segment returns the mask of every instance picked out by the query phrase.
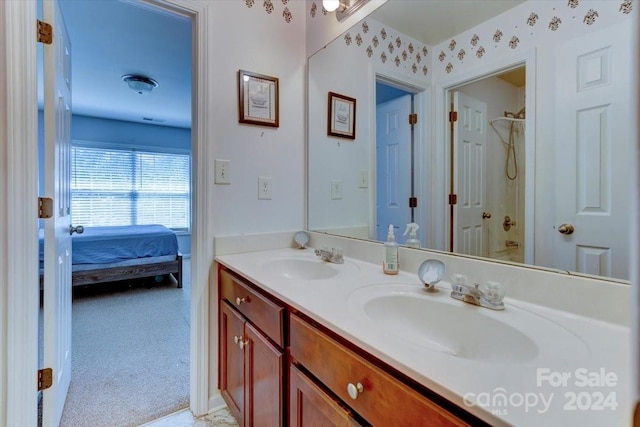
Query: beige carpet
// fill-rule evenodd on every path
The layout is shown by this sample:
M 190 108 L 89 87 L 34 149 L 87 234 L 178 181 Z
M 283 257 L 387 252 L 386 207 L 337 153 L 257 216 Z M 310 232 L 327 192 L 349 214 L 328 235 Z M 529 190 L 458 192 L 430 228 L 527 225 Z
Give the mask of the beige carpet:
M 136 426 L 187 407 L 189 399 L 189 260 L 185 260 L 185 282 L 181 290 L 171 280 L 158 283 L 152 279 L 143 283 L 133 282 L 107 286 L 94 285 L 93 289 L 74 290 L 73 310 L 72 379 L 61 422 L 61 427 L 108 427 Z

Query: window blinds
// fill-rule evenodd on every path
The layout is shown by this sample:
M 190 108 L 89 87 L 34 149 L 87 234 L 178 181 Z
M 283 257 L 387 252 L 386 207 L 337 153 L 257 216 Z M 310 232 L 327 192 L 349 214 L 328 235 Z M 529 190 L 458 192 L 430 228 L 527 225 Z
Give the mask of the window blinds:
M 190 156 L 185 154 L 72 146 L 72 209 L 73 223 L 88 226 L 128 225 L 145 224 L 161 224 L 178 231 L 188 231 L 190 227 Z

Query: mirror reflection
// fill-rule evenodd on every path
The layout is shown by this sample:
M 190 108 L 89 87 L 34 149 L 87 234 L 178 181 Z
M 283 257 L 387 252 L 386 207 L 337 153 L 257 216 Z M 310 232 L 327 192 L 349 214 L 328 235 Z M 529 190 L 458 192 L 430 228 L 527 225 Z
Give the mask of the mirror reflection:
M 419 242 L 422 247 L 619 279 L 628 279 L 628 199 L 630 187 L 633 106 L 630 92 L 633 51 L 628 42 L 635 24 L 633 14 L 606 2 L 593 2 L 590 6 L 611 7 L 609 17 L 591 23 L 591 11 L 571 8 L 564 2 L 489 2 L 431 1 L 427 2 L 388 2 L 309 59 L 309 194 L 308 225 L 311 230 L 364 239 L 386 240 L 388 224 L 393 224 L 400 244 Z M 327 136 L 327 94 L 331 91 L 357 100 L 355 140 Z M 583 13 L 583 20 L 569 18 Z M 468 7 L 480 8 L 470 15 Z M 425 25 L 424 15 L 433 23 Z

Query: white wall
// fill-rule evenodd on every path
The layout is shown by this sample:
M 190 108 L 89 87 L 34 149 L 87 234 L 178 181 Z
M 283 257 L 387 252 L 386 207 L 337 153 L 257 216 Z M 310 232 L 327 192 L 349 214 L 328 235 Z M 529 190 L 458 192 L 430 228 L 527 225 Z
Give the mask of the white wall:
M 251 233 L 300 229 L 304 228 L 305 150 L 304 128 L 305 120 L 305 85 L 304 2 L 294 2 L 286 4 L 294 17 L 290 24 L 281 16 L 284 5 L 280 2 L 272 2 L 276 10 L 271 14 L 267 14 L 260 1 L 250 8 L 242 1 L 210 2 L 209 56 L 211 115 L 208 119 L 211 141 L 210 180 L 214 203 L 212 215 L 215 234 Z M 238 124 L 238 92 L 237 73 L 239 68 L 279 78 L 280 128 Z M 215 158 L 230 160 L 231 185 L 213 185 L 213 167 Z M 271 200 L 258 200 L 258 176 L 273 177 Z
M 204 208 L 209 214 L 207 220 L 214 235 L 199 235 L 206 246 L 213 245 L 214 236 L 272 232 L 303 229 L 305 225 L 305 122 L 306 118 L 305 75 L 305 2 L 291 1 L 285 5 L 281 2 L 272 2 L 274 9 L 270 14 L 259 0 L 251 8 L 243 1 L 208 1 L 207 52 L 208 116 L 206 120 L 206 134 L 209 138 L 208 157 L 203 161 L 208 167 L 202 173 L 207 189 L 211 194 L 209 204 Z M 279 101 L 280 123 L 279 129 L 238 123 L 238 69 L 246 70 L 279 78 Z M 209 270 L 210 285 L 208 293 L 209 313 L 209 330 L 206 336 L 209 342 L 209 395 L 216 396 L 218 379 L 217 370 L 217 286 L 214 270 Z M 230 160 L 231 185 L 214 185 L 214 159 Z M 272 176 L 272 200 L 258 200 L 258 176 Z M 288 24 L 283 16 L 285 6 L 291 12 L 292 20 Z M 212 266 L 213 259 L 203 259 L 199 253 L 197 261 Z
M 309 98 L 308 149 L 309 161 L 309 228 L 316 230 L 323 230 L 341 227 L 349 228 L 363 226 L 367 228 L 369 220 L 369 207 L 374 174 L 370 173 L 370 159 L 372 155 L 372 129 L 370 107 L 374 104 L 368 84 L 369 67 L 363 56 L 345 54 L 341 43 L 332 43 L 309 59 L 308 94 Z M 356 99 L 356 138 L 353 140 L 327 135 L 328 97 L 329 90 Z M 343 195 L 342 199 L 332 199 L 331 188 L 333 179 L 341 181 Z M 367 188 L 359 188 L 359 170 L 364 170 L 369 173 L 371 185 Z

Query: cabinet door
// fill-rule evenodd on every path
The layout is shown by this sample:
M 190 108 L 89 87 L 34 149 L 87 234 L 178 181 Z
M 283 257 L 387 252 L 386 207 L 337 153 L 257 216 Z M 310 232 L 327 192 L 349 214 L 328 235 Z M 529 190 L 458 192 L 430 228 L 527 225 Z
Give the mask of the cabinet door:
M 247 340 L 243 335 L 245 321 L 239 314 L 225 303 L 221 301 L 220 308 L 219 343 L 220 391 L 230 410 L 238 422 L 242 425 L 244 419 L 245 397 L 244 386 L 245 382 L 244 359 L 244 350 L 239 347 L 240 340 Z
M 290 365 L 290 382 L 289 409 L 290 427 L 300 427 L 361 426 L 349 414 L 347 410 L 341 406 L 310 379 L 298 369 L 294 365 Z
M 246 412 L 247 426 L 257 426 L 272 427 L 285 425 L 283 417 L 283 399 L 284 361 L 283 352 L 272 344 L 262 333 L 251 324 L 247 322 L 245 326 L 245 332 L 248 343 L 244 348 L 246 369 L 246 388 L 245 401 L 247 405 Z

